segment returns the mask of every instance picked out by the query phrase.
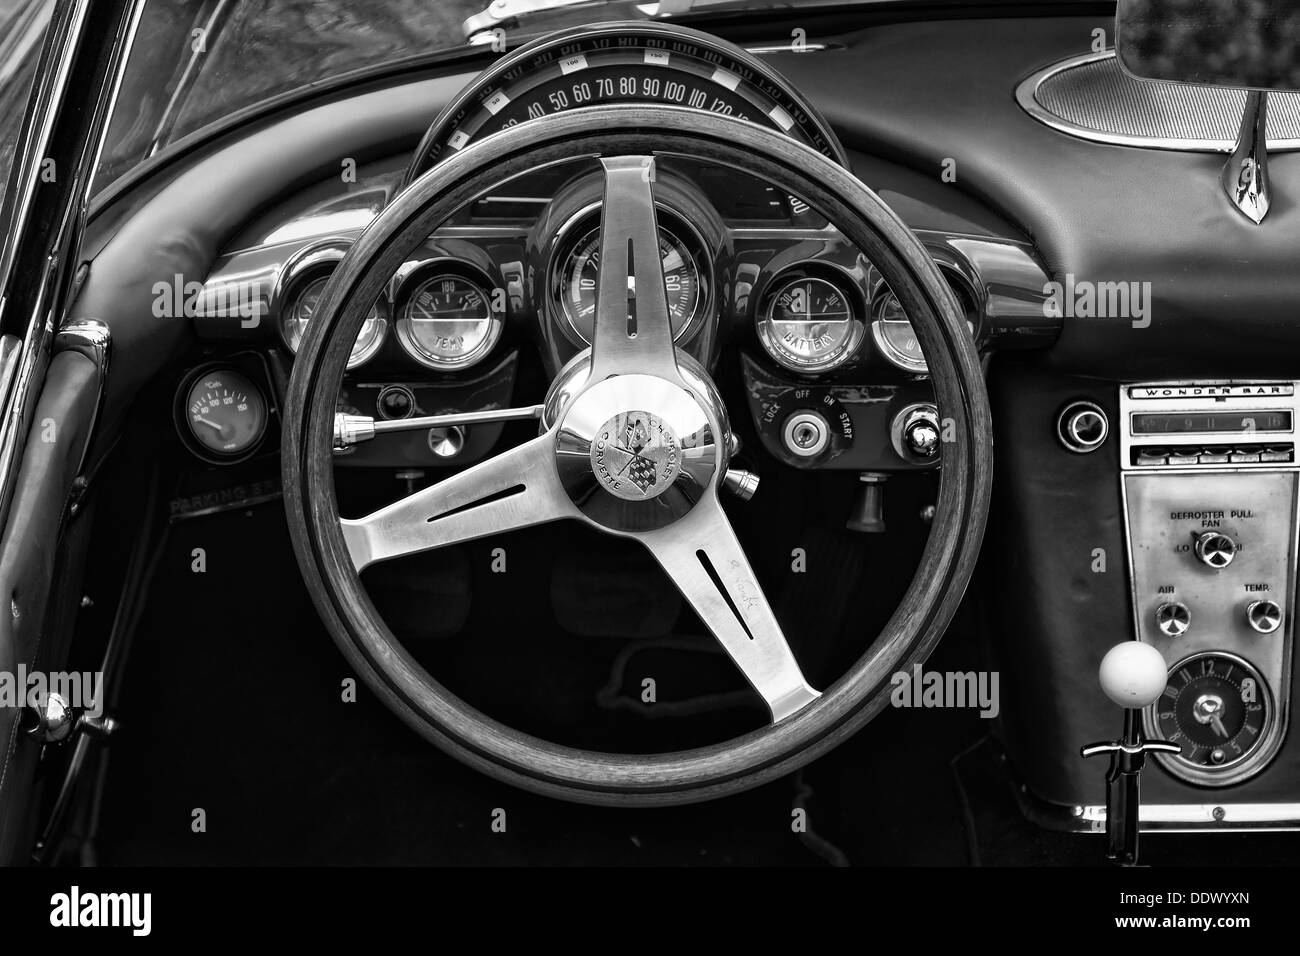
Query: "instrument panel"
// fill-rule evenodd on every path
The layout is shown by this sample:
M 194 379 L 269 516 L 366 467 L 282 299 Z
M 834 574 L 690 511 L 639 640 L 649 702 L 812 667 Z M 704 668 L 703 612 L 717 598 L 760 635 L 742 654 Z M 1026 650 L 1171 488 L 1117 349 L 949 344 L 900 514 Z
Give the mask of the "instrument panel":
M 725 168 L 685 156 L 659 154 L 654 190 L 666 297 L 678 346 L 709 369 L 728 351 L 739 351 L 754 423 L 768 450 L 797 467 L 865 470 L 931 467 L 938 463 L 926 362 L 908 317 L 874 265 L 810 206 L 741 169 Z M 361 230 L 405 184 L 435 163 L 498 131 L 585 106 L 656 103 L 729 115 L 776 130 L 847 166 L 847 155 L 828 124 L 796 90 L 757 57 L 718 38 L 670 24 L 634 22 L 586 26 L 549 35 L 501 57 L 442 110 L 400 175 L 362 182 L 298 218 L 279 222 L 263 240 L 220 259 L 205 282 L 199 336 L 247 341 L 271 328 L 288 354 L 295 353 L 319 307 L 331 273 Z M 348 361 L 340 411 L 386 419 L 509 403 L 522 356 L 539 353 L 547 381 L 591 343 L 600 273 L 600 210 L 604 181 L 589 157 L 530 170 L 466 204 L 409 255 L 372 306 Z M 978 343 L 1002 308 L 1015 327 L 1005 338 L 1021 343 L 1035 340 L 1019 326 L 1041 326 L 1042 269 L 1024 244 L 966 236 L 933 236 L 936 259 L 963 305 Z M 463 464 L 474 443 L 461 444 L 448 461 L 428 462 L 430 445 L 399 456 L 373 457 L 374 444 L 351 455 L 354 463 L 382 465 Z M 226 306 L 251 301 L 268 323 L 247 322 L 248 311 Z M 983 286 L 974 259 L 985 258 L 997 275 Z

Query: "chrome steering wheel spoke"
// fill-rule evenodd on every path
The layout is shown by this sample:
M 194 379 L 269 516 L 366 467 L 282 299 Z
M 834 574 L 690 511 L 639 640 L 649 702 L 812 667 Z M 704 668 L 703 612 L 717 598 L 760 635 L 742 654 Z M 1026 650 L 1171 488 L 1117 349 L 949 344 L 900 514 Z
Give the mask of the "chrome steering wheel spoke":
M 549 432 L 478 464 L 359 519 L 342 519 L 343 536 L 357 572 L 374 563 L 439 548 L 505 531 L 579 515 L 560 484 L 555 467 L 555 433 Z
M 682 519 L 657 531 L 637 534 L 770 709 L 774 724 L 794 714 L 821 696 L 807 682 L 715 492 L 711 491 Z
M 648 156 L 603 157 L 604 187 L 600 227 L 601 245 L 592 354 L 592 370 L 589 382 L 594 384 L 612 375 L 632 373 L 655 375 L 679 383 L 670 313 L 668 309 L 652 185 L 655 178 L 655 158 Z

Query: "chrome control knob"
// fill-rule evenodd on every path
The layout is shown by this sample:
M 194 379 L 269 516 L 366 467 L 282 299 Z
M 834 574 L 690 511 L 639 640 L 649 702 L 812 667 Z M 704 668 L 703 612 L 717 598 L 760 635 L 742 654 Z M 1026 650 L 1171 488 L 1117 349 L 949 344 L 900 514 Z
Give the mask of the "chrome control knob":
M 1251 628 L 1261 634 L 1270 634 L 1278 630 L 1282 622 L 1282 611 L 1279 605 L 1270 599 L 1251 602 L 1246 608 L 1246 615 L 1247 621 Z
M 27 731 L 32 738 L 44 743 L 56 743 L 65 739 L 72 733 L 75 723 L 75 715 L 72 708 L 59 693 L 48 693 L 37 703 L 29 707 L 29 712 L 34 719 Z
M 753 498 L 759 486 L 760 479 L 758 475 L 743 469 L 729 468 L 723 477 L 722 486 L 742 500 L 747 501 Z
M 920 418 L 908 424 L 904 430 L 904 441 L 909 451 L 917 457 L 928 458 L 933 457 L 937 452 L 940 438 L 937 423 L 927 418 Z
M 918 464 L 932 462 L 939 456 L 941 435 L 937 408 L 930 403 L 911 405 L 896 415 L 891 426 L 891 439 L 897 453 L 903 460 Z
M 1186 633 L 1190 627 L 1190 610 L 1180 602 L 1169 602 L 1160 605 L 1157 609 L 1155 615 L 1157 627 L 1161 633 L 1170 638 L 1177 638 Z
M 1234 559 L 1237 549 L 1237 544 L 1231 537 L 1220 532 L 1206 532 L 1198 535 L 1194 547 L 1194 553 L 1199 560 L 1208 566 L 1217 570 L 1224 568 Z
M 1057 422 L 1058 436 L 1065 448 L 1078 453 L 1087 453 L 1099 449 L 1108 437 L 1109 423 L 1105 411 L 1093 402 L 1079 401 L 1071 404 L 1061 411 Z
M 463 450 L 467 438 L 466 429 L 458 425 L 447 426 L 430 428 L 427 434 L 427 445 L 436 457 L 447 459 L 453 458 Z

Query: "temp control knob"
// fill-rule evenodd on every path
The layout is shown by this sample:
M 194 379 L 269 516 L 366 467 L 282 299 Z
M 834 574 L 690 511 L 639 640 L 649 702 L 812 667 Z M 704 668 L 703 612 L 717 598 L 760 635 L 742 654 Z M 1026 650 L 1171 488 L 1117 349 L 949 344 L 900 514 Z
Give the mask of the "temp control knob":
M 1194 552 L 1197 558 L 1208 566 L 1217 570 L 1224 568 L 1234 559 L 1237 549 L 1237 544 L 1231 537 L 1220 532 L 1206 532 L 1198 535 L 1194 547 Z
M 1157 627 L 1161 633 L 1170 638 L 1182 637 L 1190 628 L 1190 612 L 1186 605 L 1179 602 L 1169 602 L 1160 605 L 1157 609 L 1155 615 Z
M 1247 621 L 1251 628 L 1261 634 L 1270 634 L 1274 632 L 1280 627 L 1282 620 L 1282 611 L 1279 605 L 1270 599 L 1251 602 L 1246 609 L 1246 615 Z

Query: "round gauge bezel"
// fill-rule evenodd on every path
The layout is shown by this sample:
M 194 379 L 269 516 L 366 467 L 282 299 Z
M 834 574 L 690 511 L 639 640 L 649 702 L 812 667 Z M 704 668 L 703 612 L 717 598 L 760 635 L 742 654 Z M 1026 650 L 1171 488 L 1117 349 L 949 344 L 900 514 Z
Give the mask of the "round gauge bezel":
M 266 389 L 248 372 L 228 362 L 210 362 L 196 367 L 185 374 L 178 385 L 173 408 L 174 425 L 182 442 L 193 455 L 210 464 L 233 465 L 247 460 L 255 455 L 269 432 L 272 410 Z M 193 391 L 200 380 L 216 372 L 235 375 L 247 380 L 250 395 L 256 395 L 262 406 L 262 420 L 256 435 L 244 448 L 234 452 L 223 452 L 212 448 L 201 440 L 189 417 L 188 411 Z
M 866 332 L 866 298 L 854 276 L 836 264 L 817 260 L 807 260 L 786 265 L 765 284 L 756 314 L 755 331 L 766 354 L 785 369 L 796 373 L 815 374 L 836 370 L 851 362 L 860 351 Z M 781 350 L 774 328 L 773 309 L 782 292 L 794 282 L 814 280 L 831 286 L 844 297 L 850 309 L 850 330 L 844 344 L 832 354 L 812 362 L 802 362 L 792 359 Z
M 1164 768 L 1184 781 L 1198 785 L 1220 787 L 1235 784 L 1255 775 L 1275 757 L 1280 747 L 1282 736 L 1278 729 L 1282 718 L 1274 691 L 1257 667 L 1237 654 L 1220 650 L 1206 649 L 1189 654 L 1168 667 L 1167 673 L 1171 675 L 1183 668 L 1207 658 L 1224 660 L 1243 670 L 1257 682 L 1265 708 L 1263 726 L 1255 744 L 1242 755 L 1226 763 L 1213 767 L 1191 762 L 1180 754 L 1157 753 L 1156 757 Z M 1159 698 L 1144 711 L 1144 725 L 1148 737 L 1165 741 L 1159 718 Z
M 290 341 L 285 329 L 286 317 L 307 288 L 318 279 L 328 279 L 347 252 L 350 245 L 350 239 L 332 238 L 306 246 L 289 259 L 281 270 L 273 298 L 275 305 L 275 328 L 278 339 L 291 354 L 296 354 L 297 349 Z M 382 295 L 375 305 L 381 329 L 373 343 L 360 354 L 351 356 L 345 369 L 351 371 L 368 362 L 378 354 L 387 338 L 390 321 L 390 310 L 388 300 Z
M 395 329 L 397 339 L 406 355 L 424 367 L 438 372 L 455 372 L 475 366 L 492 353 L 501 337 L 505 322 L 505 313 L 492 309 L 494 284 L 489 276 L 475 264 L 453 256 L 435 256 L 420 262 L 402 276 L 394 300 Z M 471 284 L 480 292 L 487 307 L 489 327 L 486 336 L 474 349 L 455 359 L 447 360 L 434 357 L 425 352 L 414 337 L 407 312 L 413 299 L 429 284 L 442 277 L 452 277 Z
M 561 225 L 551 246 L 550 259 L 547 269 L 550 310 L 556 313 L 561 330 L 570 343 L 581 349 L 591 345 L 577 326 L 568 308 L 566 276 L 569 264 L 584 239 L 593 231 L 599 236 L 601 203 L 597 202 L 585 205 L 576 211 Z M 655 206 L 660 231 L 665 232 L 690 255 L 695 268 L 698 289 L 694 311 L 674 338 L 675 345 L 684 346 L 697 334 L 714 307 L 714 275 L 713 254 L 701 232 L 686 216 L 669 203 L 657 200 Z
M 882 282 L 882 287 L 873 295 L 871 329 L 873 342 L 880 353 L 891 364 L 904 371 L 915 374 L 928 374 L 928 365 L 924 358 L 914 359 L 898 348 L 887 337 L 886 326 L 900 320 L 888 320 L 881 314 L 890 299 L 898 301 L 892 290 Z M 904 322 L 911 326 L 910 319 L 904 318 Z

